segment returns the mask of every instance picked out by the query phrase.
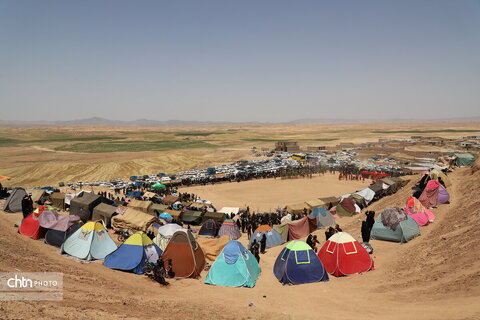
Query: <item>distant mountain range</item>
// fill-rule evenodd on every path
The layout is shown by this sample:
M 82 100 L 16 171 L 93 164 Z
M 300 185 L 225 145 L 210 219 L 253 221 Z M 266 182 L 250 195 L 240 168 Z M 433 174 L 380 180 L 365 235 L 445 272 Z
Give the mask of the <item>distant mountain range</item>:
M 174 120 L 160 121 L 156 120 L 142 119 L 127 121 L 120 121 L 107 119 L 99 117 L 95 117 L 84 119 L 60 121 L 12 121 L 0 120 L 0 126 L 7 127 L 23 127 L 42 126 L 46 127 L 77 126 L 98 126 L 110 127 L 119 126 L 145 127 L 168 126 L 196 126 L 219 125 L 257 125 L 280 124 L 349 124 L 372 123 L 393 123 L 424 122 L 438 122 L 461 123 L 480 123 L 480 116 L 477 117 L 440 119 L 349 119 L 341 118 L 343 119 L 314 118 L 302 119 L 286 122 L 237 122 L 215 121 L 194 121 Z

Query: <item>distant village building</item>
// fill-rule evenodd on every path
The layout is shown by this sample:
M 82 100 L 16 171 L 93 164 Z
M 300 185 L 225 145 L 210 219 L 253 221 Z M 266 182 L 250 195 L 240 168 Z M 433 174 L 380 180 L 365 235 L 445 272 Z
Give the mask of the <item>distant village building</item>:
M 275 150 L 273 151 L 284 152 L 299 152 L 300 150 L 297 141 L 277 141 L 275 144 Z
M 326 150 L 326 146 L 307 146 L 307 152 L 311 152 L 313 153 L 321 151 L 325 151 Z
M 422 144 L 437 146 L 443 145 L 443 141 L 439 140 L 424 140 L 423 142 L 422 140 Z
M 473 142 L 463 141 L 465 142 L 460 142 L 460 146 L 467 149 L 471 149 L 475 147 L 476 145 L 477 144 Z
M 354 148 L 355 146 L 355 144 L 353 143 L 342 143 L 338 144 L 338 147 L 343 148 Z

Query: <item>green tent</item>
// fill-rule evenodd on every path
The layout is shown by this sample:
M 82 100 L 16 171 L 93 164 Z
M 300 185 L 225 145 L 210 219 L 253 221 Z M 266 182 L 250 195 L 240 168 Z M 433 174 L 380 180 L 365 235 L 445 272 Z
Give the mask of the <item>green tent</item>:
M 279 233 L 284 243 L 288 241 L 289 230 L 288 232 L 288 223 L 284 223 L 284 224 L 277 225 L 273 225 L 273 229 Z
M 389 241 L 396 242 L 405 243 L 409 241 L 415 237 L 420 235 L 420 230 L 418 225 L 413 218 L 408 215 L 406 220 L 400 222 L 397 227 L 393 230 L 386 226 L 382 222 L 382 214 L 380 214 L 376 220 L 372 228 L 371 233 L 371 239 Z
M 456 162 L 454 163 L 458 166 L 470 166 L 474 163 L 475 159 L 475 158 L 472 154 L 468 153 L 458 153 L 453 155 L 456 157 Z
M 153 215 L 157 216 L 163 212 L 167 209 L 168 209 L 168 206 L 161 204 L 153 203 L 148 209 L 147 213 Z
M 201 211 L 195 211 L 191 210 L 189 211 L 185 211 L 182 216 L 182 219 L 183 223 L 194 225 L 198 225 L 202 222 L 203 212 Z
M 166 186 L 163 184 L 156 182 L 158 183 L 153 184 L 151 187 L 152 189 L 157 191 L 166 189 Z
M 367 205 L 366 201 L 364 197 L 358 194 L 352 194 L 348 197 L 351 199 L 358 205 L 361 209 L 367 207 Z
M 207 284 L 232 287 L 254 287 L 261 271 L 259 264 L 253 255 L 239 242 L 235 240 L 230 240 L 222 251 L 213 264 L 204 282 Z
M 344 198 L 337 204 L 336 209 L 336 213 L 341 216 L 352 216 L 356 214 L 357 214 L 354 200 L 350 198 Z

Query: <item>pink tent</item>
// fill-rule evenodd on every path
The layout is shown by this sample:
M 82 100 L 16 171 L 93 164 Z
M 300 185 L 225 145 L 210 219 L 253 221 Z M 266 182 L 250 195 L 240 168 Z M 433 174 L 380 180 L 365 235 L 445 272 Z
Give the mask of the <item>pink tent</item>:
M 435 216 L 431 210 L 425 208 L 419 200 L 414 197 L 410 197 L 406 203 L 405 212 L 415 220 L 419 226 L 423 226 L 427 225 L 435 220 Z
M 445 203 L 449 201 L 449 195 L 445 188 L 436 180 L 430 180 L 427 184 L 420 197 L 418 198 L 424 207 L 429 208 L 437 206 L 439 204 Z
M 291 240 L 295 240 L 308 236 L 309 234 L 317 229 L 317 225 L 316 218 L 314 217 L 308 217 L 306 216 L 298 220 L 288 224 L 289 234 L 289 239 Z

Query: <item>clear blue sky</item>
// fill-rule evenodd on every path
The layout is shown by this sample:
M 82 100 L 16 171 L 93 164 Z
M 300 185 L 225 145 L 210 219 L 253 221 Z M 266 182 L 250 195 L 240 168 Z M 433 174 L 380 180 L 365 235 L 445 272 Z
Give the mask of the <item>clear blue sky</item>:
M 360 118 L 463 117 L 480 115 L 480 1 L 403 1 L 244 1 L 184 1 L 180 0 L 168 1 L 94 1 L 0 0 L 0 120 L 66 120 L 96 116 L 122 120 L 145 118 L 164 120 L 288 121 L 303 118 Z

